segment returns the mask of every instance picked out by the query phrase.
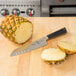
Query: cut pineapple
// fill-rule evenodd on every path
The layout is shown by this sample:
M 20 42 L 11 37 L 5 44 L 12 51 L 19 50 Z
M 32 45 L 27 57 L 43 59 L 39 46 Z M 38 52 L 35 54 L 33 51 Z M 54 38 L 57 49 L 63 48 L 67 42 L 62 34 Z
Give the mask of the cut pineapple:
M 23 43 L 28 40 L 31 36 L 32 34 L 32 30 L 31 23 L 27 22 L 26 23 L 22 23 L 21 25 L 22 26 L 18 28 L 15 32 L 15 36 L 14 36 L 17 42 L 19 43 Z M 26 27 L 27 27 L 27 28 L 26 29 Z
M 51 63 L 59 62 L 65 60 L 66 56 L 66 53 L 60 50 L 61 49 L 53 48 L 48 48 L 50 49 L 46 49 L 42 52 L 41 57 L 42 59 Z
M 6 18 L 2 21 L 1 26 L 1 30 L 3 35 L 7 37 L 14 42 L 18 43 L 22 43 L 26 42 L 29 38 L 31 38 L 33 30 L 33 26 L 31 22 L 24 18 L 20 16 L 15 15 L 12 15 L 5 17 Z
M 68 54 L 75 54 L 76 52 L 76 45 L 73 44 L 65 41 L 59 41 L 58 43 L 58 47 L 63 51 L 64 51 Z

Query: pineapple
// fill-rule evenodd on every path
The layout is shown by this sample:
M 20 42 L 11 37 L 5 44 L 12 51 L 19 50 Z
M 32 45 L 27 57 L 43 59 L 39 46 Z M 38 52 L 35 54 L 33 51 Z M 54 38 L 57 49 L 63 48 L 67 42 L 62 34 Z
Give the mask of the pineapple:
M 33 26 L 31 22 L 24 18 L 20 16 L 14 15 L 10 15 L 6 17 L 5 18 L 2 22 L 1 25 L 1 31 L 3 35 L 12 41 L 17 43 L 20 44 L 25 42 L 29 39 L 31 38 L 33 30 Z
M 50 49 L 46 49 L 42 52 L 41 57 L 43 60 L 49 63 L 53 64 L 60 63 L 65 60 L 66 56 L 66 53 L 65 52 L 60 50 L 61 49 L 55 48 L 48 48 Z
M 58 43 L 58 47 L 63 51 L 64 51 L 68 54 L 76 54 L 76 45 L 65 41 L 59 41 Z
M 72 54 L 76 54 L 76 45 L 65 41 L 59 41 L 57 45 L 58 45 L 59 48 L 52 48 L 46 49 L 42 52 L 41 57 L 43 60 L 51 64 L 59 64 L 66 59 L 68 55 Z

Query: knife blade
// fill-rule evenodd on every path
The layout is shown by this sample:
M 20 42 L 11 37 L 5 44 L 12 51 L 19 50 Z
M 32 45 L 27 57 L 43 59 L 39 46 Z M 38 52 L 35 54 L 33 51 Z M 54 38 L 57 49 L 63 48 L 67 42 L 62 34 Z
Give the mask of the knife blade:
M 21 46 L 21 47 L 16 49 L 12 52 L 10 56 L 14 56 L 18 55 L 23 54 L 25 53 L 33 50 L 44 46 L 47 45 L 47 40 L 48 40 L 55 37 L 62 35 L 66 33 L 67 33 L 67 31 L 65 27 L 57 31 L 46 36 L 40 39 L 33 42 L 26 47 L 26 45 Z

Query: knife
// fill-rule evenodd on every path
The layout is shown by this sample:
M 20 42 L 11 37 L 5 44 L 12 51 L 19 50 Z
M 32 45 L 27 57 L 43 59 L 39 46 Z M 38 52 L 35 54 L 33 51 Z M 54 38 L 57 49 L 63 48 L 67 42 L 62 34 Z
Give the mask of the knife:
M 26 49 L 26 45 L 21 46 L 21 47 L 16 49 L 12 52 L 10 56 L 14 56 L 26 53 L 27 52 L 28 52 L 41 47 L 47 45 L 47 40 L 54 38 L 63 34 L 67 33 L 67 31 L 65 27 L 61 29 L 46 36 L 40 39 L 33 42 L 27 46 L 27 47 Z

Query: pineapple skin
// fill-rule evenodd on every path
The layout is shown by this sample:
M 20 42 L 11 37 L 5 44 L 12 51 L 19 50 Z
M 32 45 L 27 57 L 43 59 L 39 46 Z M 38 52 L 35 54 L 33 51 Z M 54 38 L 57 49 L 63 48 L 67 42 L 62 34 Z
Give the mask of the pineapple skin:
M 17 29 L 18 28 L 19 28 L 21 24 L 27 22 L 31 23 L 32 27 L 33 28 L 33 24 L 25 18 L 21 17 L 22 16 L 12 15 L 8 15 L 10 16 L 6 16 L 2 22 L 1 25 L 1 33 L 10 40 L 18 44 L 18 42 L 16 42 L 15 37 L 15 32 Z M 32 33 L 33 31 L 33 30 L 32 28 Z M 32 36 L 32 35 L 31 34 L 31 36 Z

